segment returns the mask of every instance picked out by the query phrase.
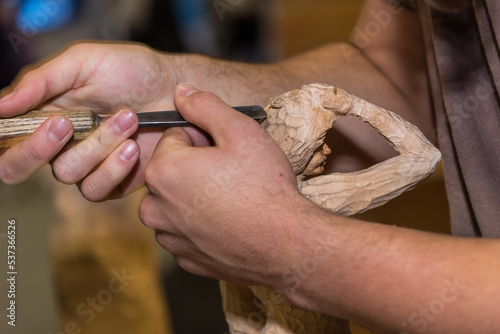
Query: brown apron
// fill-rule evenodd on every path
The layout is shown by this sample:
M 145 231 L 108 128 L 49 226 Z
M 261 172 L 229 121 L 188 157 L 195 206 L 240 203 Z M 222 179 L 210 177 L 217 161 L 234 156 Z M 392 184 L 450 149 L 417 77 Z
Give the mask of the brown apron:
M 419 12 L 424 32 L 430 79 L 436 117 L 436 134 L 443 156 L 447 194 L 449 198 L 452 230 L 455 235 L 467 236 L 500 237 L 500 100 L 499 96 L 500 78 L 500 2 L 496 0 L 471 0 L 470 4 L 458 10 L 448 10 L 429 5 L 430 0 L 409 0 L 400 2 Z M 453 2 L 440 0 L 440 4 Z

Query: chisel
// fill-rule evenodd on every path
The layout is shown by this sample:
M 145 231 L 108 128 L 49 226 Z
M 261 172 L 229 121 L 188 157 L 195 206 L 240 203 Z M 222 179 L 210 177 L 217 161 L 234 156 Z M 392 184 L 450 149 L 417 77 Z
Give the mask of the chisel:
M 100 116 L 90 110 L 34 110 L 25 114 L 9 118 L 0 119 L 0 153 L 25 139 L 37 129 L 49 116 L 60 115 L 66 116 L 72 122 L 74 129 L 74 134 L 73 139 L 78 140 L 85 139 L 110 116 Z M 184 119 L 177 110 L 171 110 L 167 111 L 161 111 L 137 113 L 139 121 L 139 128 L 154 127 L 190 126 L 191 124 Z M 258 121 L 263 120 L 267 115 L 264 109 L 256 105 L 251 106 L 244 106 L 232 107 L 236 110 Z

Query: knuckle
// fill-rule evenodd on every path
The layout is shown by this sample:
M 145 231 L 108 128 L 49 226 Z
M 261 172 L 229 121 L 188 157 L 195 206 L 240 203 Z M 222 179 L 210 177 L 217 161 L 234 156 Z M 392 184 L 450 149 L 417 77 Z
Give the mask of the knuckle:
M 96 150 L 95 144 L 91 138 L 89 138 L 79 143 L 73 148 L 69 151 L 68 150 L 68 155 L 72 157 L 75 162 L 77 158 L 84 159 L 90 159 Z
M 102 201 L 104 196 L 103 196 L 97 192 L 96 191 L 95 189 L 90 186 L 90 188 L 81 188 L 81 190 L 80 190 L 84 198 L 91 202 L 98 202 Z
M 53 173 L 57 180 L 63 183 L 68 184 L 74 184 L 81 180 L 80 173 L 81 175 L 81 170 L 79 166 L 76 162 L 72 162 L 72 160 L 66 159 L 58 159 L 52 163 L 52 167 Z
M 104 200 L 112 192 L 115 187 L 117 175 L 111 170 L 104 168 L 100 168 L 95 173 L 91 175 L 82 182 L 81 191 L 85 198 L 90 201 L 96 202 Z
M 101 184 L 98 182 L 94 181 L 91 181 L 87 182 L 83 182 L 80 188 L 80 190 L 83 196 L 88 200 L 92 202 L 98 202 L 102 200 L 105 196 L 102 191 Z
M 115 172 L 114 174 L 112 170 L 104 169 L 99 171 L 99 177 L 95 180 L 96 185 L 100 185 L 101 187 L 107 184 L 112 184 L 114 181 L 116 177 Z
M 59 160 L 57 160 L 52 163 L 52 169 L 54 177 L 61 182 L 67 184 L 72 184 L 74 183 L 69 172 L 68 173 L 69 169 Z
M 145 226 L 149 226 L 147 224 L 147 211 L 145 201 L 146 203 L 146 199 L 144 199 L 139 208 L 138 214 L 141 221 Z
M 23 152 L 22 161 L 24 161 L 30 165 L 41 165 L 47 163 L 56 153 L 51 151 L 52 147 L 48 146 L 42 145 L 43 141 L 33 140 L 27 140 L 23 148 Z
M 36 72 L 34 72 L 32 67 L 28 66 L 26 66 L 20 71 L 22 80 L 28 82 L 33 82 L 33 79 L 34 81 L 36 76 Z
M 191 101 L 192 108 L 203 109 L 215 103 L 221 102 L 220 101 L 220 100 L 214 93 L 210 92 L 202 92 L 200 93 L 195 95 Z
M 22 80 L 30 82 L 29 81 L 36 75 L 32 72 L 37 69 L 36 64 L 29 64 L 24 66 L 19 70 L 19 72 L 15 80 L 14 81 L 16 85 Z
M 97 152 L 107 152 L 108 148 L 112 141 L 111 139 L 112 127 L 107 124 L 109 122 L 106 122 L 101 126 L 87 138 L 77 145 L 75 149 L 78 150 L 80 155 L 87 155 L 94 154 Z
M 113 130 L 111 126 L 109 126 L 103 129 L 104 131 L 98 133 L 93 141 L 95 145 L 95 146 L 99 147 L 100 150 L 104 150 L 107 151 L 109 147 L 115 148 L 112 145 L 114 141 L 113 139 L 119 135 Z
M 178 255 L 176 255 L 176 250 L 169 250 L 174 256 L 175 259 L 179 266 L 184 270 L 192 274 L 199 275 L 202 271 L 188 258 L 184 256 Z
M 0 180 L 6 184 L 8 185 L 12 185 L 16 183 L 18 178 L 15 172 L 14 172 L 11 167 L 10 169 L 8 164 L 4 164 L 0 165 Z
M 231 130 L 236 134 L 240 134 L 238 135 L 242 138 L 251 138 L 254 136 L 258 135 L 263 131 L 258 124 L 258 123 L 250 119 L 249 120 L 245 119 L 241 119 L 243 120 L 236 121 L 231 124 Z
M 67 52 L 69 53 L 80 54 L 85 51 L 87 51 L 93 45 L 92 43 L 84 42 L 75 42 L 67 45 Z
M 94 146 L 88 139 L 81 142 L 57 158 L 52 164 L 54 174 L 59 181 L 68 184 L 73 184 L 83 179 L 92 168 L 90 164 L 94 161 L 92 154 L 95 150 Z
M 158 169 L 157 164 L 152 161 L 151 161 L 146 164 L 144 171 L 144 178 L 146 186 L 152 191 L 155 191 L 158 187 L 158 176 L 160 172 L 159 167 Z
M 87 186 L 84 188 L 80 188 L 80 192 L 81 192 L 83 197 L 87 200 L 91 202 L 98 202 L 102 200 L 94 191 L 95 190 L 91 189 L 90 190 L 86 187 L 89 187 Z
M 149 211 L 150 213 L 150 196 L 146 196 L 143 200 L 139 208 L 139 217 L 142 223 L 147 227 L 152 228 Z
M 144 177 L 145 183 L 149 191 L 154 194 L 160 194 L 171 188 L 172 184 L 175 184 L 177 179 L 179 178 L 180 172 L 183 168 L 181 162 L 177 165 L 171 161 L 166 159 L 159 160 L 151 161 L 146 165 L 144 172 Z

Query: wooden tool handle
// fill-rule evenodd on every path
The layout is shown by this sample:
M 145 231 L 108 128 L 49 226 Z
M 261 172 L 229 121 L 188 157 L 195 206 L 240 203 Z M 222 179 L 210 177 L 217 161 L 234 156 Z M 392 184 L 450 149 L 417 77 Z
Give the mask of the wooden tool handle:
M 34 110 L 25 114 L 10 118 L 0 119 L 0 154 L 4 151 L 27 138 L 31 134 L 48 118 L 55 115 L 62 115 L 67 117 L 73 125 L 74 129 L 74 134 L 73 139 L 80 140 L 89 136 L 98 126 L 98 116 L 90 110 Z

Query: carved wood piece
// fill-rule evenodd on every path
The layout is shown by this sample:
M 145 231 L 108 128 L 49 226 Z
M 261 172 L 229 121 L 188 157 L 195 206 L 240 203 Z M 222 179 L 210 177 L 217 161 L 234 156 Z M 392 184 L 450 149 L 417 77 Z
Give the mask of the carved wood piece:
M 431 175 L 440 159 L 440 153 L 417 128 L 394 113 L 369 103 L 338 88 L 323 84 L 315 83 L 281 95 L 271 100 L 267 108 L 268 118 L 261 124 L 267 133 L 274 139 L 286 154 L 297 176 L 300 192 L 311 201 L 328 210 L 337 214 L 348 216 L 382 205 L 391 199 L 410 189 Z M 265 287 L 246 287 L 220 281 L 224 309 L 231 333 L 262 334 L 293 334 L 350 333 L 349 325 L 347 321 L 298 308 L 283 296 Z M 325 135 L 336 119 L 345 115 L 351 115 L 359 118 L 368 123 L 386 138 L 400 155 L 361 171 L 352 173 L 335 173 L 317 176 L 323 171 L 323 167 L 330 150 L 324 142 Z

